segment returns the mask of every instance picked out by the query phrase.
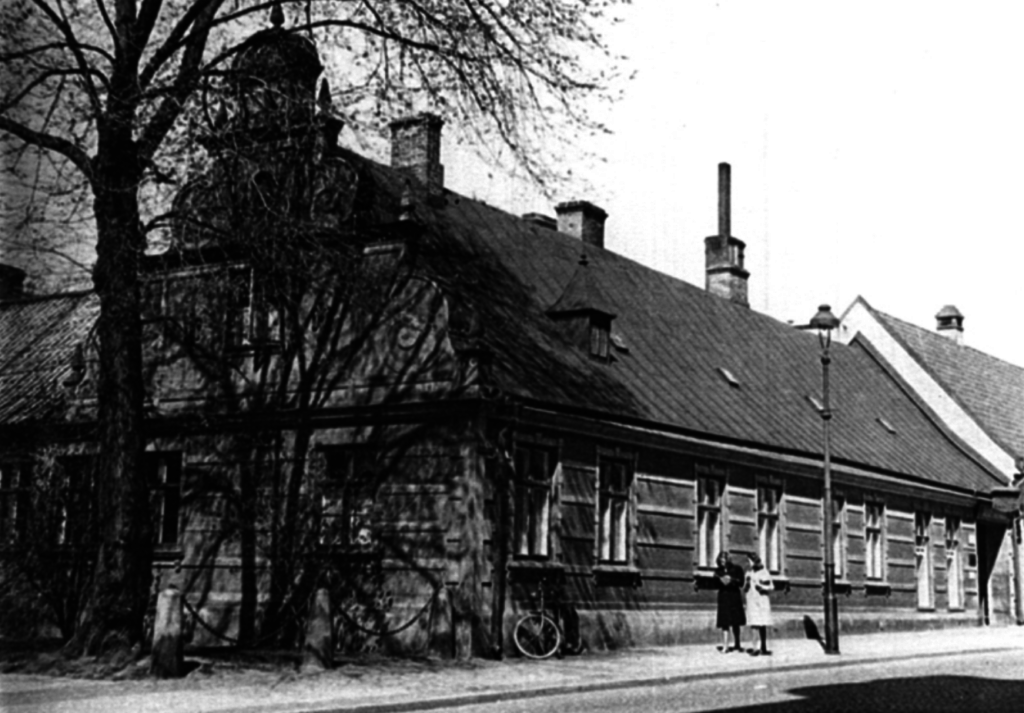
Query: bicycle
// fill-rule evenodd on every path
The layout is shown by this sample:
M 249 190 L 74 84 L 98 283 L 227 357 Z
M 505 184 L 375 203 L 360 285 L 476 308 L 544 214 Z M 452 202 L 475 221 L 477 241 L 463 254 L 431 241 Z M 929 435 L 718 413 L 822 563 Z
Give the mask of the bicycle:
M 516 623 L 513 634 L 513 640 L 519 652 L 524 656 L 534 659 L 546 659 L 557 653 L 560 658 L 563 653 L 579 653 L 582 649 L 580 641 L 570 642 L 559 623 L 564 616 L 557 601 L 550 615 L 545 604 L 546 582 L 542 580 L 538 584 L 538 592 L 537 599 L 539 606 L 523 615 Z M 578 623 L 575 627 L 575 638 L 578 638 Z

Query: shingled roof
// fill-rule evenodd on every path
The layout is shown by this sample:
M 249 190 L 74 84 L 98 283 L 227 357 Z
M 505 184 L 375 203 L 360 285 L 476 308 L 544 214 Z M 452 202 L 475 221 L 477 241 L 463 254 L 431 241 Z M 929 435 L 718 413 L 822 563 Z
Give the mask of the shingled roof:
M 604 249 L 587 245 L 586 291 L 603 311 L 614 314 L 619 345 L 611 361 L 597 361 L 572 342 L 548 312 L 571 289 L 583 246 L 580 240 L 446 190 L 444 202 L 414 192 L 415 218 L 423 229 L 413 252 L 418 267 L 441 287 L 450 302 L 454 334 L 467 314 L 477 342 L 491 350 L 493 386 L 520 399 L 723 442 L 820 459 L 822 422 L 813 400 L 822 390 L 817 337 Z M 994 468 L 940 426 L 908 392 L 908 387 L 880 366 L 869 346 L 857 343 L 833 346 L 834 461 L 972 492 L 1001 484 Z M 97 308 L 94 297 L 82 294 L 0 307 L 4 365 L 0 370 L 0 424 L 43 418 L 58 408 L 60 390 L 52 388 L 63 376 L 73 349 L 85 336 Z M 398 220 L 408 175 L 340 149 L 336 152 L 358 172 L 364 211 L 376 220 Z
M 614 330 L 630 348 L 616 351 L 610 364 L 595 360 L 565 338 L 547 312 L 564 294 L 578 272 L 582 241 L 448 191 L 443 207 L 423 199 L 416 212 L 425 228 L 417 258 L 447 292 L 451 300 L 475 311 L 483 340 L 494 354 L 493 379 L 502 391 L 534 401 L 729 441 L 820 458 L 823 422 L 811 398 L 821 396 L 821 369 L 817 337 L 607 250 L 586 245 L 588 288 L 601 295 L 603 309 L 616 315 Z M 942 428 L 930 413 L 907 393 L 907 386 L 881 368 L 868 345 L 833 345 L 832 385 L 834 458 L 848 463 L 970 490 L 1002 484 L 991 465 Z M 398 196 L 405 180 L 390 169 L 366 162 L 364 171 L 385 191 Z
M 67 394 L 62 382 L 72 373 L 72 356 L 88 337 L 98 312 L 98 298 L 90 292 L 77 292 L 0 303 L 0 424 L 7 425 L 39 422 L 63 418 Z
M 1024 454 L 1024 369 L 966 345 L 960 344 L 945 336 L 907 322 L 875 309 L 864 302 L 866 307 L 893 337 L 1003 449 L 1012 454 Z

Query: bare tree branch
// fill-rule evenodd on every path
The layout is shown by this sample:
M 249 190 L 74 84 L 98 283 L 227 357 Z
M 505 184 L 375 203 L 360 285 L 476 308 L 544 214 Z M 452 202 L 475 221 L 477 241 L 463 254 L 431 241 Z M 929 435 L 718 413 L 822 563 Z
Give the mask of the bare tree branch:
M 58 153 L 66 157 L 78 167 L 87 178 L 91 178 L 93 172 L 91 160 L 86 153 L 75 144 L 63 138 L 34 130 L 4 116 L 0 116 L 0 129 L 7 132 L 32 145 Z

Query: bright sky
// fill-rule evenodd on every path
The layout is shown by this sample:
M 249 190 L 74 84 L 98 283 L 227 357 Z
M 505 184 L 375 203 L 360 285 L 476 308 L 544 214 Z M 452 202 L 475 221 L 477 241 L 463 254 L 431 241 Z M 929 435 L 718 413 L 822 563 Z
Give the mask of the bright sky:
M 605 247 L 698 285 L 704 285 L 703 238 L 717 232 L 717 163 L 732 164 L 732 233 L 747 243 L 751 307 L 782 319 L 805 323 L 824 302 L 838 315 L 860 294 L 878 309 L 930 329 L 941 306 L 954 303 L 965 316 L 965 343 L 1024 367 L 1020 262 L 1024 251 L 1024 95 L 1022 87 L 1024 5 L 1011 2 L 882 2 L 641 0 L 624 10 L 626 22 L 607 37 L 638 74 L 607 118 L 615 134 L 587 148 L 608 162 L 581 168 L 593 186 L 585 193 L 564 198 L 588 198 L 609 211 Z M 462 160 L 453 150 L 446 155 L 448 185 L 516 213 L 554 211 L 523 188 L 459 167 Z

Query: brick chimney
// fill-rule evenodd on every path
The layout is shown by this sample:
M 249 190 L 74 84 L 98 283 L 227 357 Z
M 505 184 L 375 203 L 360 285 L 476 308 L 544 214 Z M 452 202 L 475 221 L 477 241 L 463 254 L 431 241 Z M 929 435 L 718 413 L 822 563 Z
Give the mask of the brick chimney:
M 23 284 L 26 277 L 25 271 L 11 265 L 4 264 L 0 264 L 0 302 L 14 300 L 24 297 L 24 291 Z
M 744 269 L 744 255 L 745 243 L 731 235 L 731 173 L 729 163 L 719 163 L 719 234 L 705 238 L 706 276 L 706 290 L 714 294 L 745 306 L 749 306 L 748 295 L 748 284 L 749 272 Z
M 561 203 L 555 207 L 557 218 L 557 226 L 559 231 L 580 239 L 586 244 L 602 248 L 604 247 L 604 225 L 608 214 L 599 207 L 587 201 L 575 200 Z
M 444 122 L 440 117 L 429 113 L 422 113 L 391 122 L 391 167 L 405 170 L 416 178 L 427 187 L 430 195 L 440 196 L 444 187 L 444 167 L 440 162 L 441 130 Z
M 953 340 L 956 344 L 963 345 L 963 323 L 964 317 L 954 305 L 946 305 L 935 315 L 937 322 L 937 331 Z

